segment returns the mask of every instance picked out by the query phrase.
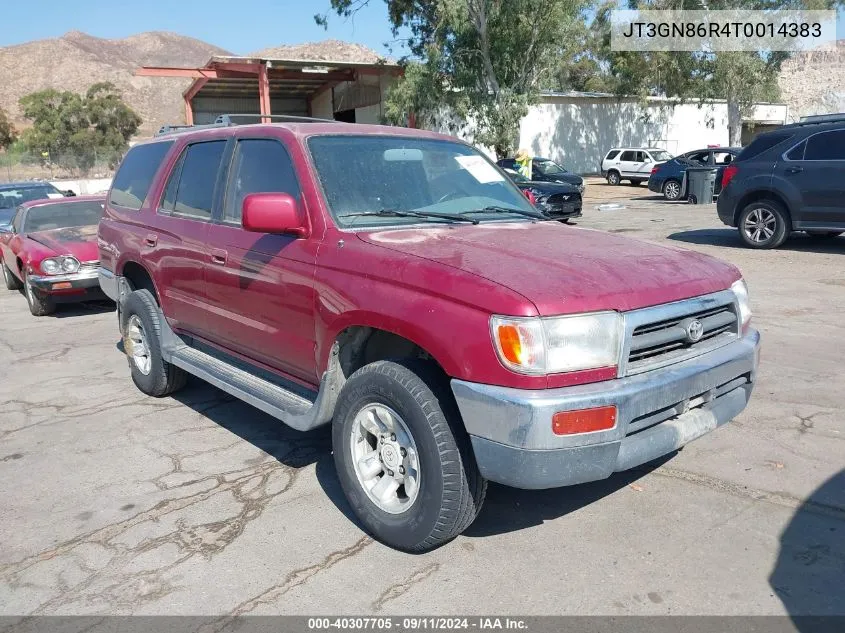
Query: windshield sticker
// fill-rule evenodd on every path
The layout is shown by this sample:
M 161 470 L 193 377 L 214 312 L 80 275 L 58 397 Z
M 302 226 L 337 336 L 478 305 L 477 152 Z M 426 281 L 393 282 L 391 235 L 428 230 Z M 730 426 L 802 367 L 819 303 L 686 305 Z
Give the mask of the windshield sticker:
M 461 167 L 469 172 L 479 183 L 484 184 L 504 181 L 504 177 L 491 165 L 480 156 L 456 156 L 455 160 Z

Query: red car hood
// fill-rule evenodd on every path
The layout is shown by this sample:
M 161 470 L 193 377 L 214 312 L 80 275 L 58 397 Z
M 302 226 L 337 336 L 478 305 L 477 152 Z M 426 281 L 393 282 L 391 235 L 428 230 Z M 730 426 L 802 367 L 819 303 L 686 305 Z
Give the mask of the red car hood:
M 540 316 L 612 309 L 625 311 L 675 301 L 726 289 L 742 275 L 730 264 L 696 252 L 659 245 L 587 229 L 576 228 L 553 222 L 521 223 L 489 223 L 472 226 L 463 225 L 437 228 L 360 232 L 359 237 L 366 242 L 406 254 L 427 259 L 489 279 L 523 295 L 535 305 Z
M 28 239 L 32 240 L 54 251 L 56 255 L 73 255 L 81 262 L 97 261 L 99 258 L 97 242 L 97 225 L 92 226 L 74 227 L 46 230 L 27 234 Z

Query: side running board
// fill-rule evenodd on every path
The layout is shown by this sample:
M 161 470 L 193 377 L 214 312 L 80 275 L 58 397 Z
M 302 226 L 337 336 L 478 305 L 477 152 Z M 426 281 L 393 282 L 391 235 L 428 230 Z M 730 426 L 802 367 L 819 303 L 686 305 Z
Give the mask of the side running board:
M 165 360 L 276 418 L 298 431 L 308 431 L 331 421 L 335 403 L 343 381 L 337 360 L 337 350 L 333 348 L 328 369 L 323 375 L 320 386 L 315 398 L 310 399 L 294 391 L 214 355 L 187 344 L 171 330 L 162 316 L 162 351 Z

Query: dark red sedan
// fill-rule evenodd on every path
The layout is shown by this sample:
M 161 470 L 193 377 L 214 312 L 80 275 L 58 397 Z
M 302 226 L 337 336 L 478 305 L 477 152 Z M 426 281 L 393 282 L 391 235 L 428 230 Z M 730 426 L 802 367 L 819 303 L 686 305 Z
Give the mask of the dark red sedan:
M 0 229 L 0 266 L 7 289 L 16 290 L 23 287 L 31 313 L 37 317 L 53 313 L 57 304 L 78 301 L 104 298 L 99 286 L 98 278 L 99 260 L 97 244 L 97 225 L 102 215 L 105 200 L 102 195 L 70 198 L 37 200 L 25 203 L 18 207 L 10 227 Z

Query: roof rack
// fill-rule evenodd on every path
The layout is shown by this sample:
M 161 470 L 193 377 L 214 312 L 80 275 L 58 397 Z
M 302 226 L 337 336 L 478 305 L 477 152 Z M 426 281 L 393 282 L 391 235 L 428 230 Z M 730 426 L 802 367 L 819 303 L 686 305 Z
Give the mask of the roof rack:
M 845 121 L 845 113 L 836 113 L 832 114 L 812 115 L 801 117 L 797 125 L 810 124 L 815 124 Z
M 223 114 L 216 117 L 214 124 L 190 125 L 178 124 L 161 126 L 155 136 L 207 129 L 263 123 L 265 119 L 270 119 L 270 122 L 306 122 L 335 123 L 335 120 L 291 115 L 234 114 Z

